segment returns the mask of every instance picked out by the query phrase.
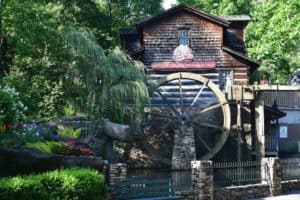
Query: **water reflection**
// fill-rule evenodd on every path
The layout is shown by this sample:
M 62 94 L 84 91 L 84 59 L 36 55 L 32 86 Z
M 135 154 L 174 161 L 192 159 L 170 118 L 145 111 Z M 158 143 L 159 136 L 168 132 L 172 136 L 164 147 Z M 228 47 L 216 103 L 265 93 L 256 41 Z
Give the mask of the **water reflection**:
M 189 191 L 191 188 L 191 172 L 190 170 L 176 171 L 172 171 L 169 169 L 130 169 L 128 172 L 128 178 L 131 178 L 139 180 L 143 180 L 168 179 L 172 179 L 175 191 Z

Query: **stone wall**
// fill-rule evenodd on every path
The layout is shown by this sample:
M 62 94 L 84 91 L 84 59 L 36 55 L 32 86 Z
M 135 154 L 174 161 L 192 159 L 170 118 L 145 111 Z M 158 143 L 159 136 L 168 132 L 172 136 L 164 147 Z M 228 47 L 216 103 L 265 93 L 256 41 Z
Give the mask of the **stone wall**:
M 190 165 L 192 169 L 192 189 L 189 191 L 176 192 L 176 196 L 180 196 L 181 199 L 188 200 L 241 200 L 255 198 L 261 198 L 263 197 L 280 195 L 282 192 L 286 192 L 292 190 L 300 189 L 300 180 L 281 181 L 281 163 L 279 158 L 263 158 L 261 166 L 262 166 L 262 183 L 258 184 L 247 185 L 241 186 L 234 186 L 219 188 L 214 189 L 213 176 L 213 170 L 212 161 L 192 161 Z M 107 199 L 113 199 L 114 185 L 117 181 L 119 181 L 126 179 L 127 173 L 127 165 L 123 163 L 119 163 L 110 165 L 108 178 L 110 187 L 110 192 Z M 271 177 L 264 177 L 268 175 Z M 286 159 L 285 162 L 289 162 Z
M 232 187 L 228 187 L 217 189 L 214 190 L 214 199 L 217 200 L 240 200 L 252 198 L 259 198 L 269 196 L 270 194 L 269 186 L 266 184 L 253 184 L 255 185 L 236 186 Z
M 194 136 L 193 127 L 189 126 L 185 124 L 182 124 L 182 126 L 176 130 L 175 129 L 174 143 L 172 157 L 172 169 L 190 169 L 191 167 L 191 161 L 196 159 L 196 155 L 195 144 Z
M 280 159 L 278 158 L 271 157 L 269 158 L 262 158 L 261 163 L 261 171 L 262 183 L 266 183 L 266 184 L 270 185 L 270 191 L 272 196 L 280 195 L 281 193 L 281 181 L 282 173 Z
M 282 181 L 281 183 L 282 191 L 283 193 L 294 190 L 299 190 L 300 188 L 300 180 L 290 180 L 288 181 Z
M 108 179 L 109 191 L 106 195 L 106 200 L 113 200 L 115 195 L 115 185 L 116 183 L 121 181 L 126 180 L 127 176 L 127 164 L 125 163 L 118 163 L 114 164 L 110 164 L 108 172 Z
M 212 161 L 193 161 L 191 162 L 192 170 L 192 191 L 194 195 L 194 199 L 201 200 L 213 200 L 213 195 L 214 191 L 213 186 L 213 172 Z

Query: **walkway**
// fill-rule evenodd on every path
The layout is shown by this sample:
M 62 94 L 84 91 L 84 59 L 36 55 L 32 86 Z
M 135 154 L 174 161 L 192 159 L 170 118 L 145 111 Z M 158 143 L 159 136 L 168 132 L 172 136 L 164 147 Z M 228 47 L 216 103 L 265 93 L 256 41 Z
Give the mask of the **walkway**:
M 290 192 L 286 194 L 274 197 L 270 197 L 255 199 L 250 199 L 253 200 L 300 200 L 300 191 L 294 191 Z

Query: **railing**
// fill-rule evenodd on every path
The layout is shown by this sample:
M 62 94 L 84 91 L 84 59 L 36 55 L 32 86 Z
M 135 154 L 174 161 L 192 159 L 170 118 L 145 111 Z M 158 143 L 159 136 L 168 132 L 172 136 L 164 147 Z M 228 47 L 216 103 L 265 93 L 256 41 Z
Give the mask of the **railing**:
M 280 153 L 293 154 L 299 153 L 300 141 L 296 140 L 281 139 L 279 142 L 279 151 Z
M 300 179 L 300 159 L 298 158 L 294 158 L 296 159 L 283 159 L 281 160 L 282 172 L 282 180 L 287 180 Z
M 173 186 L 172 179 L 163 179 L 149 180 L 145 180 L 127 179 L 127 180 L 116 183 L 115 187 L 114 198 L 115 199 L 119 200 L 136 199 L 141 199 L 145 198 L 158 199 L 164 197 L 164 199 L 178 199 L 175 195 L 175 191 Z
M 259 183 L 262 181 L 261 174 L 261 162 L 259 161 L 245 161 L 241 162 L 231 162 L 213 163 L 214 183 L 215 187 L 220 187 L 233 186 L 250 184 L 254 184 Z
M 128 177 L 131 179 L 142 180 L 146 180 L 157 179 L 155 180 L 164 179 L 172 179 L 172 183 L 175 190 L 176 191 L 189 191 L 191 188 L 191 170 L 187 170 L 173 171 L 169 168 L 170 169 L 129 169 L 128 172 Z
M 276 136 L 266 136 L 265 139 L 265 148 L 266 152 L 278 152 L 278 137 Z

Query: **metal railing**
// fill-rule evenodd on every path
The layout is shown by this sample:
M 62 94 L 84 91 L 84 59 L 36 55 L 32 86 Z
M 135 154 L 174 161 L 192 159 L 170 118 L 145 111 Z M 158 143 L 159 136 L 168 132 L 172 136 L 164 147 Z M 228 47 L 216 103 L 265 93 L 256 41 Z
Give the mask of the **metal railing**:
M 265 136 L 265 148 L 266 152 L 278 152 L 278 137 L 276 136 Z
M 221 187 L 232 186 L 243 185 L 260 183 L 262 181 L 261 170 L 261 162 L 259 161 L 244 161 L 242 162 L 229 162 L 213 163 L 214 183 L 215 187 Z
M 156 179 L 154 180 L 165 179 L 172 179 L 172 183 L 175 190 L 176 191 L 189 191 L 191 188 L 191 184 L 192 180 L 191 175 L 191 170 L 187 170 L 173 171 L 170 169 L 130 169 L 127 176 L 129 179 L 144 180 L 149 180 Z
M 281 153 L 292 154 L 296 154 L 300 153 L 300 141 L 296 140 L 282 139 L 279 142 L 279 152 Z
M 128 179 L 123 181 L 115 183 L 114 198 L 115 199 L 119 200 L 138 199 L 146 199 L 144 198 L 153 199 L 177 199 L 179 198 L 175 196 L 175 192 L 173 184 L 172 179 L 152 179 L 144 180 Z
M 282 180 L 287 180 L 300 179 L 300 159 L 298 158 L 293 159 L 289 158 L 291 159 L 283 159 L 281 160 L 282 174 Z

